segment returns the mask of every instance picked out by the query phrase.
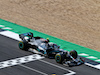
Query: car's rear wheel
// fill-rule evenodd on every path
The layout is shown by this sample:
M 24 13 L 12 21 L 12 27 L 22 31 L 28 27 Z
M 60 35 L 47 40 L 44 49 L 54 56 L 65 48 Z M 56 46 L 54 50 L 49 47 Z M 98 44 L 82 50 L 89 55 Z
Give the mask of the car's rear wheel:
M 63 60 L 64 62 L 64 58 L 63 54 L 59 53 L 55 55 L 55 58 L 56 62 L 62 64 Z

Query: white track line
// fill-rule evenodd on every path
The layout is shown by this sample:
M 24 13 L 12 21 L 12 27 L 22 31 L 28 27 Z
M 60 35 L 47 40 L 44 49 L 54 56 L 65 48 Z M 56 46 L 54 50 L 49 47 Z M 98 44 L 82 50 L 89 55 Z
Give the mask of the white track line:
M 12 30 L 12 28 L 7 27 L 5 27 L 3 28 L 2 29 Z
M 77 55 L 81 56 L 90 56 L 88 54 L 82 53 Z
M 91 56 L 85 58 L 92 59 L 97 59 L 97 57 Z
M 6 27 L 4 25 L 0 25 L 0 27 Z
M 67 71 L 71 73 L 65 74 L 63 75 L 70 75 L 77 74 L 75 72 L 70 70 L 57 65 L 51 63 L 43 60 L 37 60 L 42 62 L 50 65 L 61 69 Z
M 96 65 L 95 68 L 98 68 L 100 71 L 100 64 L 98 65 Z
M 10 31 L 3 31 L 1 32 L 0 33 L 0 34 L 13 39 L 20 41 L 22 39 L 20 39 L 18 34 Z
M 49 75 L 40 71 L 29 67 L 24 65 L 20 64 L 20 66 L 28 69 L 34 71 L 43 75 Z
M 100 59 L 98 59 L 94 61 L 99 62 L 100 62 Z
M 96 69 L 100 70 L 100 64 L 98 65 L 92 65 L 88 63 L 85 63 L 85 65 L 89 66 Z

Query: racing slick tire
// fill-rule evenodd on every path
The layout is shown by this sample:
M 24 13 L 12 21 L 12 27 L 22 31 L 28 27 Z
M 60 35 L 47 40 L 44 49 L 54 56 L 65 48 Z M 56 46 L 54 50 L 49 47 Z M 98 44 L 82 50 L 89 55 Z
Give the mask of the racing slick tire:
M 64 60 L 64 58 L 63 54 L 59 53 L 55 55 L 55 58 L 56 62 L 62 64 Z
M 71 50 L 73 51 L 70 51 L 70 55 L 74 58 L 76 59 L 78 56 L 77 52 L 75 50 Z
M 18 45 L 21 50 L 23 50 L 28 51 L 29 47 L 28 46 L 28 42 L 26 41 L 19 41 Z

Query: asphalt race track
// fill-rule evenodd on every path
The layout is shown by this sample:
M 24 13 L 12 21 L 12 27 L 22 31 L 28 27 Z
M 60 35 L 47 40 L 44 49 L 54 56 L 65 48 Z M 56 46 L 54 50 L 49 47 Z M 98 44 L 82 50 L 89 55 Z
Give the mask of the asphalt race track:
M 0 69 L 0 75 L 51 75 L 55 73 L 57 75 L 65 75 L 63 74 L 70 75 L 76 73 L 75 75 L 100 75 L 100 70 L 84 65 L 86 64 L 82 65 L 73 67 L 69 67 L 56 63 L 54 59 L 43 58 L 43 59 L 33 61 L 26 63 L 16 65 L 12 66 L 10 66 L 3 68 Z M 21 50 L 18 47 L 18 41 L 8 38 L 4 36 L 0 35 L 0 40 L 1 38 L 0 43 L 0 62 L 7 61 L 9 60 L 18 58 L 27 56 L 31 55 L 35 55 L 33 53 Z

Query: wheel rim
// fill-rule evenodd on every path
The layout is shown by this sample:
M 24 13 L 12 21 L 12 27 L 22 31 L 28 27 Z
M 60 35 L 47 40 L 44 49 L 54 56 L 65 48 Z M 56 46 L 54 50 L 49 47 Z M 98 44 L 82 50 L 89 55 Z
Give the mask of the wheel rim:
M 56 61 L 59 62 L 61 61 L 61 56 L 59 55 L 56 56 Z
M 24 46 L 22 42 L 19 42 L 19 48 L 22 49 L 23 49 Z

